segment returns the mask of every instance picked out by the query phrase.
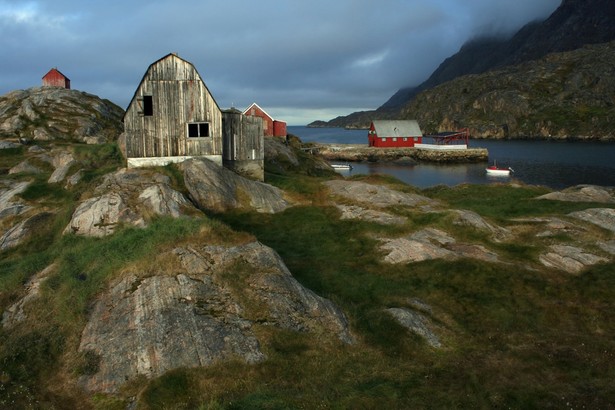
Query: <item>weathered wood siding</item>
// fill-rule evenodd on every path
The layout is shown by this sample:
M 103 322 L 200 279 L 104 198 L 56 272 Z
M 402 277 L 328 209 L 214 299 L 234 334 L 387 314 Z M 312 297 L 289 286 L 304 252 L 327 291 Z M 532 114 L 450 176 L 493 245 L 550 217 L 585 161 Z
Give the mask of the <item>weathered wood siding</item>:
M 230 110 L 223 112 L 223 139 L 224 143 L 223 156 L 223 160 L 259 160 L 264 159 L 264 144 L 262 120 L 258 117 L 246 116 L 239 112 Z
M 222 155 L 222 126 L 221 111 L 193 65 L 173 54 L 170 54 L 150 66 L 137 89 L 124 117 L 126 140 L 126 155 L 130 158 L 214 155 Z M 188 138 L 188 123 L 205 122 L 209 123 L 209 137 Z M 146 95 L 152 97 L 153 115 L 149 116 L 143 114 L 143 99 Z
M 223 165 L 241 175 L 260 181 L 264 181 L 264 146 L 263 123 L 260 117 L 247 116 L 236 110 L 232 109 L 223 112 Z

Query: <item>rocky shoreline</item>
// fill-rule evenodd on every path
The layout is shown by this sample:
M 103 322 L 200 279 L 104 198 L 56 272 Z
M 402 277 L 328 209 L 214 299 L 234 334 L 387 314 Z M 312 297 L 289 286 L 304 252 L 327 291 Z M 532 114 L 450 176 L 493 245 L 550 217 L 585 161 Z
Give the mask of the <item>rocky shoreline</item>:
M 363 144 L 314 144 L 309 147 L 317 151 L 320 156 L 326 160 L 331 161 L 360 162 L 387 162 L 398 161 L 421 162 L 450 163 L 469 163 L 484 162 L 488 161 L 488 150 L 484 148 L 471 148 L 463 150 L 435 150 L 419 148 L 384 148 L 370 147 Z

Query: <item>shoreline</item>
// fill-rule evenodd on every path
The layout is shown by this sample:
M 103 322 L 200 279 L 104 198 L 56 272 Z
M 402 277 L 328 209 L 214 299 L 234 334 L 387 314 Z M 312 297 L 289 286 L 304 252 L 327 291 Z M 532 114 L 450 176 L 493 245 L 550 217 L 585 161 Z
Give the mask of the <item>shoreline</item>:
M 392 148 L 370 147 L 363 144 L 345 144 L 333 143 L 329 144 L 321 143 L 311 143 L 306 146 L 317 150 L 318 155 L 329 161 L 360 162 L 390 162 L 403 160 L 408 161 L 440 163 L 468 163 L 487 162 L 489 157 L 487 148 L 471 148 L 460 150 L 437 150 L 421 148 Z

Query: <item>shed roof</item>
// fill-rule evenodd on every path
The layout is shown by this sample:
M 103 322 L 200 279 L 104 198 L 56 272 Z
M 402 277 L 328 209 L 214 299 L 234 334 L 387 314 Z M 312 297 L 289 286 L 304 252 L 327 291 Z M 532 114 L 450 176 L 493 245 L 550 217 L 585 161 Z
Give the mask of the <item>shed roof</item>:
M 42 77 L 43 79 L 53 72 L 56 72 L 67 80 L 70 80 L 67 76 L 62 73 L 56 68 L 52 68 Z
M 398 137 L 415 136 L 422 136 L 422 132 L 417 121 L 415 120 L 376 120 L 372 122 L 376 133 L 381 137 L 393 137 L 400 136 Z

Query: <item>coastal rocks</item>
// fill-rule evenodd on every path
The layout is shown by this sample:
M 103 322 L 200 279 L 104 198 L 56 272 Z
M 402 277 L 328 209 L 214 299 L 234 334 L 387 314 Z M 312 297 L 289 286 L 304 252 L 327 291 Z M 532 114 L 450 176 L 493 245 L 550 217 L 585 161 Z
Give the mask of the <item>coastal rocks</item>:
M 123 384 L 140 376 L 155 377 L 175 368 L 205 366 L 228 360 L 241 360 L 248 363 L 260 362 L 266 358 L 260 346 L 267 341 L 265 332 L 256 332 L 257 328 L 269 326 L 303 332 L 314 332 L 324 336 L 335 335 L 344 342 L 352 342 L 347 322 L 342 312 L 329 301 L 302 287 L 292 276 L 278 255 L 271 249 L 257 242 L 229 247 L 191 244 L 160 255 L 150 266 L 130 272 L 100 295 L 93 308 L 87 324 L 82 334 L 79 351 L 97 359 L 91 373 L 80 377 L 80 383 L 89 392 L 117 392 Z
M 559 191 L 553 192 L 537 197 L 537 199 L 557 200 L 561 201 L 578 202 L 614 203 L 615 203 L 615 188 L 590 185 L 578 185 Z
M 418 262 L 426 260 L 437 259 L 455 259 L 464 257 L 478 259 L 490 262 L 498 262 L 498 255 L 488 250 L 483 245 L 478 245 L 457 243 L 455 239 L 445 232 L 434 228 L 427 228 L 405 237 L 391 239 L 385 238 L 380 239 L 383 243 L 379 248 L 387 254 L 384 257 L 384 262 L 393 264 Z
M 147 226 L 147 221 L 156 215 L 163 216 L 180 217 L 184 214 L 196 211 L 193 205 L 181 194 L 170 187 L 170 179 L 163 175 L 150 171 L 141 169 L 122 169 L 105 177 L 103 181 L 94 191 L 95 196 L 82 201 L 74 212 L 70 222 L 63 232 L 87 236 L 101 237 L 114 233 L 118 226 L 122 225 L 141 227 Z
M 409 164 L 415 164 L 418 162 L 457 163 L 480 162 L 488 160 L 488 153 L 487 149 L 479 148 L 473 148 L 461 150 L 436 150 L 417 148 L 382 148 L 370 147 L 365 144 L 317 144 L 319 155 L 325 159 L 330 161 L 365 162 L 399 162 Z
M 610 231 L 615 233 L 615 209 L 607 208 L 591 208 L 582 211 L 574 212 L 569 214 L 569 216 L 585 221 L 598 226 L 602 228 Z
M 358 206 L 336 205 L 336 206 L 341 212 L 340 220 L 360 220 L 377 223 L 385 225 L 404 225 L 407 219 L 404 217 L 394 215 L 385 212 L 362 208 Z
M 368 204 L 375 207 L 382 208 L 399 205 L 413 207 L 430 208 L 440 204 L 436 201 L 421 195 L 401 192 L 379 185 L 375 185 L 357 181 L 337 180 L 332 180 L 324 183 L 329 189 L 332 195 L 340 196 L 347 199 Z
M 260 182 L 247 179 L 206 159 L 192 159 L 184 162 L 180 165 L 184 172 L 184 181 L 192 199 L 200 209 L 218 212 L 222 212 L 234 209 L 251 209 L 261 213 L 274 213 L 281 212 L 289 206 L 288 202 L 283 198 L 283 191 L 270 185 Z
M 547 267 L 560 270 L 572 274 L 577 274 L 587 267 L 599 263 L 608 262 L 606 258 L 589 253 L 582 249 L 574 246 L 562 245 L 551 245 L 548 251 L 540 255 L 539 259 L 542 264 Z

